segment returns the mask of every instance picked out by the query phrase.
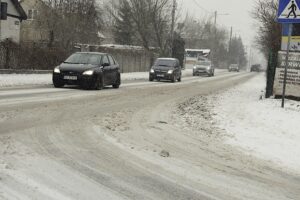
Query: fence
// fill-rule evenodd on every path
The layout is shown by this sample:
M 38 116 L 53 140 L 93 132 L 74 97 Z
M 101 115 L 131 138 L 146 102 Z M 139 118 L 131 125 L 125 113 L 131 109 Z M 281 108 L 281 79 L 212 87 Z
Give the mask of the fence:
M 33 70 L 37 69 L 42 70 L 50 70 L 52 69 L 65 59 L 68 53 L 64 50 L 60 48 L 51 48 L 34 45 L 18 45 L 9 41 L 5 41 L 0 43 L 0 69 L 33 69 Z
M 149 70 L 157 56 L 156 52 L 151 51 L 147 51 L 140 47 L 125 46 L 119 45 L 102 45 L 98 46 L 89 46 L 89 48 L 85 49 L 82 50 L 87 51 L 94 51 L 112 54 L 119 64 L 122 73 L 135 72 L 142 72 L 149 71 Z
M 18 70 L 22 69 L 39 70 L 51 70 L 58 65 L 64 60 L 73 52 L 80 51 L 80 49 L 74 49 L 74 51 L 67 51 L 61 48 L 53 47 L 40 46 L 32 44 L 22 45 L 18 45 L 9 41 L 4 42 L 0 43 L 0 69 L 7 69 Z M 145 50 L 141 47 L 123 46 L 112 46 L 106 45 L 100 46 L 81 45 L 81 52 L 82 51 L 95 51 L 99 52 L 110 53 L 116 59 L 119 64 L 122 73 L 129 72 L 143 72 L 148 71 L 157 56 L 154 52 Z

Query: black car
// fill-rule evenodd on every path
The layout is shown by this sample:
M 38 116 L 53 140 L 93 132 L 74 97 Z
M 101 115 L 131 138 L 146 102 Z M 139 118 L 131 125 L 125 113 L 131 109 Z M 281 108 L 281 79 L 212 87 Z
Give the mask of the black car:
M 111 55 L 105 53 L 91 52 L 81 52 L 73 54 L 64 62 L 53 70 L 53 83 L 55 87 L 59 88 L 65 85 L 79 85 L 85 89 L 94 89 L 101 90 L 105 86 L 111 85 L 115 88 L 119 88 L 121 83 L 121 79 L 119 65 Z
M 158 80 L 158 81 L 163 80 L 171 80 L 172 82 L 176 82 L 176 80 L 180 82 L 181 80 L 182 73 L 181 72 L 181 68 L 179 62 L 179 60 L 175 58 L 159 58 L 154 62 L 154 66 L 150 69 L 149 77 L 149 81 Z

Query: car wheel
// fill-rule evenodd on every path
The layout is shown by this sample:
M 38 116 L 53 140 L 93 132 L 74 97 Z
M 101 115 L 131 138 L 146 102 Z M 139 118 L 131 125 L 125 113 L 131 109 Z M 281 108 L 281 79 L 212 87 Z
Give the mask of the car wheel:
M 114 89 L 115 87 L 116 89 L 119 88 L 120 84 L 121 86 L 121 78 L 119 73 L 117 76 L 117 78 L 116 83 L 112 85 Z
M 179 82 L 181 82 L 181 76 L 176 80 Z
M 172 83 L 175 83 L 176 82 L 176 78 L 174 74 L 171 80 Z
M 60 88 L 64 87 L 64 84 L 62 83 L 57 82 L 53 82 L 54 87 L 56 88 Z
M 149 81 L 152 82 L 154 80 L 150 75 L 149 77 Z
M 99 76 L 98 76 L 95 82 L 95 89 L 98 90 L 102 90 L 104 86 L 103 82 L 103 78 L 102 78 Z

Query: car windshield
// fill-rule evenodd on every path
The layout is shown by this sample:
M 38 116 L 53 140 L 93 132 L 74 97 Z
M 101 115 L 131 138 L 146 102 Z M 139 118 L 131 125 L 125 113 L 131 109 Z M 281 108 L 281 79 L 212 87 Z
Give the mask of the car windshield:
M 209 61 L 201 61 L 196 63 L 198 64 L 196 65 L 206 66 L 210 66 L 211 64 L 211 62 Z
M 160 60 L 156 60 L 155 64 L 156 66 L 171 67 L 175 66 L 176 62 L 175 60 L 168 60 L 158 59 Z
M 77 53 L 72 55 L 63 63 L 78 64 L 89 64 L 96 65 L 100 64 L 101 56 L 96 54 L 79 53 Z
M 233 64 L 229 67 L 234 67 L 235 68 L 239 66 L 237 64 Z

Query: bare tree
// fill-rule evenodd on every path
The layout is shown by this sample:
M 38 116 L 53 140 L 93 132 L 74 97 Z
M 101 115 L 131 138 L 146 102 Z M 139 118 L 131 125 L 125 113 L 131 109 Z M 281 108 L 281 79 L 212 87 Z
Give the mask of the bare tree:
M 267 98 L 273 95 L 273 86 L 277 63 L 277 53 L 280 49 L 281 33 L 281 25 L 275 21 L 277 13 L 278 7 L 278 0 L 257 0 L 254 8 L 252 13 L 253 17 L 257 22 L 259 27 L 257 37 L 257 45 L 261 50 L 264 54 L 267 59 L 268 59 L 267 78 L 266 96 Z
M 280 48 L 281 34 L 281 26 L 280 24 L 276 22 L 276 19 L 278 7 L 278 1 L 276 0 L 257 0 L 254 8 L 252 12 L 252 14 L 253 18 L 257 21 L 259 29 L 258 30 L 257 38 L 256 43 L 268 59 L 269 53 L 271 50 L 275 52 L 276 52 L 281 49 Z
M 119 29 L 123 27 L 124 23 L 128 23 L 136 33 L 139 38 L 140 43 L 146 50 L 150 50 L 150 46 L 156 46 L 160 51 L 160 55 L 169 55 L 170 51 L 170 37 L 172 18 L 171 16 L 172 12 L 173 5 L 171 0 L 121 0 L 121 7 L 119 7 L 119 14 L 115 16 L 117 24 L 116 24 L 115 28 Z M 124 33 L 129 32 L 125 26 Z M 124 15 L 124 11 L 126 8 L 126 15 Z M 127 6 L 127 8 L 124 7 Z M 130 17 L 130 19 L 127 18 Z M 119 30 L 121 32 L 123 31 Z
M 40 14 L 40 19 L 41 26 L 45 26 L 49 31 L 49 43 L 50 47 L 54 43 L 63 47 L 67 49 L 72 48 L 75 43 L 94 43 L 98 41 L 98 33 L 100 26 L 101 16 L 99 16 L 99 12 L 97 10 L 95 0 L 46 0 L 45 3 L 49 8 L 44 12 Z

